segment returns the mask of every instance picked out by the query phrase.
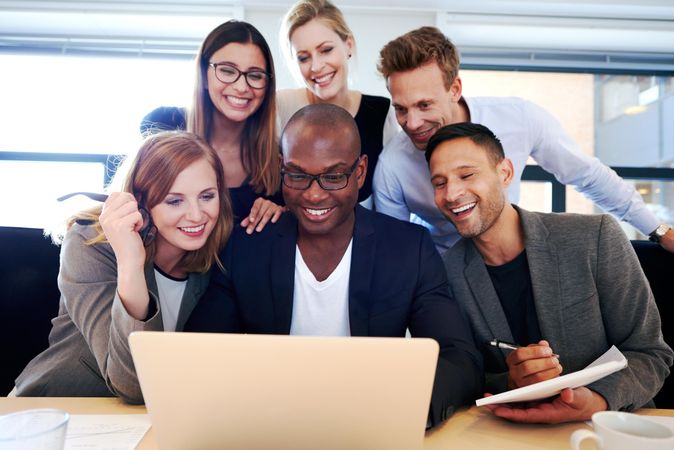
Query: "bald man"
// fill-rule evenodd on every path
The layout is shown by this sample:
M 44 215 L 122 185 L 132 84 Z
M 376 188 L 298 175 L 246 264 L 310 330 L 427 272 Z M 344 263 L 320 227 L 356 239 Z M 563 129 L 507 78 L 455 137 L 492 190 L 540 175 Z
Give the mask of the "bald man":
M 434 426 L 449 417 L 456 408 L 470 403 L 481 395 L 483 374 L 481 354 L 476 350 L 468 324 L 449 295 L 445 270 L 428 232 L 422 227 L 367 210 L 357 204 L 358 190 L 363 184 L 367 169 L 367 157 L 360 154 L 360 140 L 356 124 L 349 113 L 335 105 L 309 105 L 297 112 L 287 124 L 281 137 L 283 193 L 289 213 L 259 233 L 249 235 L 237 227 L 220 257 L 226 271 L 213 273 L 210 290 L 196 307 L 185 329 L 191 331 L 305 335 L 404 337 L 408 328 L 413 336 L 433 338 L 440 344 L 440 351 L 428 422 Z

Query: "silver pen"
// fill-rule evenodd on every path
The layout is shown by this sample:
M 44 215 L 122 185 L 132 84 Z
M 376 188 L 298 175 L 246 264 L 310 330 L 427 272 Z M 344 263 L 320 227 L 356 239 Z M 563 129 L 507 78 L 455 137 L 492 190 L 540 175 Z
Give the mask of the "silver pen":
M 487 342 L 488 345 L 502 349 L 509 350 L 516 350 L 523 347 L 522 346 L 512 343 L 494 338 L 490 341 Z M 558 354 L 553 353 L 549 356 L 559 358 Z
M 521 348 L 521 346 L 494 338 L 490 341 L 487 342 L 487 344 L 501 349 L 512 350 L 516 350 L 520 348 Z

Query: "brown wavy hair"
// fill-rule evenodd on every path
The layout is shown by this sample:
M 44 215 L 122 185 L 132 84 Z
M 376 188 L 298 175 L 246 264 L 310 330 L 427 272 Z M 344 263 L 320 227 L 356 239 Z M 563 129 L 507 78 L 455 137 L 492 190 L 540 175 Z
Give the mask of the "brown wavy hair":
M 206 80 L 211 56 L 218 50 L 231 43 L 252 44 L 258 47 L 263 54 L 270 77 L 265 90 L 265 96 L 258 110 L 246 120 L 240 150 L 240 156 L 244 168 L 250 176 L 250 183 L 256 192 L 271 196 L 280 188 L 280 175 L 279 154 L 276 129 L 276 97 L 275 72 L 272 54 L 266 41 L 260 32 L 252 25 L 243 21 L 231 20 L 220 25 L 210 32 L 202 43 L 196 58 L 196 75 L 192 107 L 188 110 L 187 121 L 187 130 L 210 142 L 213 128 L 213 116 L 217 111 L 208 93 Z
M 205 159 L 215 171 L 220 205 L 217 221 L 204 246 L 198 250 L 186 252 L 177 266 L 189 272 L 206 272 L 214 263 L 222 267 L 217 255 L 225 244 L 232 230 L 233 224 L 233 214 L 222 166 L 216 152 L 201 138 L 191 133 L 168 131 L 151 135 L 146 139 L 133 159 L 125 161 L 115 175 L 124 177 L 121 187 L 122 191 L 132 193 L 140 205 L 149 211 L 164 200 L 175 180 L 182 171 L 195 162 Z M 68 228 L 76 221 L 84 220 L 92 223 L 98 234 L 86 243 L 90 245 L 107 242 L 99 221 L 102 205 L 92 209 L 78 213 L 68 220 Z M 156 239 L 146 246 L 146 261 L 152 260 L 156 252 Z

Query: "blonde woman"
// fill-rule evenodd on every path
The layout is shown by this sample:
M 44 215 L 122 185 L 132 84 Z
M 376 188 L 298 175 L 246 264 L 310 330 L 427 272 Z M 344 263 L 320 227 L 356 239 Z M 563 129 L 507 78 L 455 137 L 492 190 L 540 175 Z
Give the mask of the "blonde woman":
M 359 193 L 359 203 L 371 208 L 372 179 L 379 155 L 383 147 L 399 130 L 389 98 L 367 95 L 349 87 L 349 62 L 355 54 L 356 46 L 354 37 L 340 10 L 328 0 L 300 0 L 291 7 L 284 17 L 279 40 L 283 45 L 289 64 L 296 68 L 304 82 L 305 88 L 282 90 L 278 91 L 278 114 L 279 122 L 282 128 L 297 110 L 309 104 L 320 103 L 330 103 L 341 107 L 348 111 L 355 120 L 358 127 L 361 141 L 362 154 L 367 155 L 368 167 L 365 182 Z

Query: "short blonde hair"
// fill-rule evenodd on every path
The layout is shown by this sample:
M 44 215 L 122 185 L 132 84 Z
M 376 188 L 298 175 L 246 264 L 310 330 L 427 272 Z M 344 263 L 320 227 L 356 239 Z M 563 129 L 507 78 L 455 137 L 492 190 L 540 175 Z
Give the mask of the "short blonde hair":
M 351 30 L 347 24 L 340 9 L 328 0 L 299 0 L 287 11 L 282 20 L 282 24 L 279 35 L 279 41 L 287 61 L 291 63 L 293 59 L 290 41 L 292 35 L 296 29 L 304 25 L 314 19 L 319 19 L 339 36 L 341 40 L 345 42 L 350 38 L 353 44 L 353 50 L 355 53 L 355 39 Z
M 449 89 L 458 75 L 460 63 L 460 56 L 457 48 L 440 30 L 434 27 L 425 26 L 409 32 L 387 43 L 380 52 L 380 57 L 377 69 L 387 81 L 391 73 L 410 71 L 435 61 L 443 74 L 445 88 Z

